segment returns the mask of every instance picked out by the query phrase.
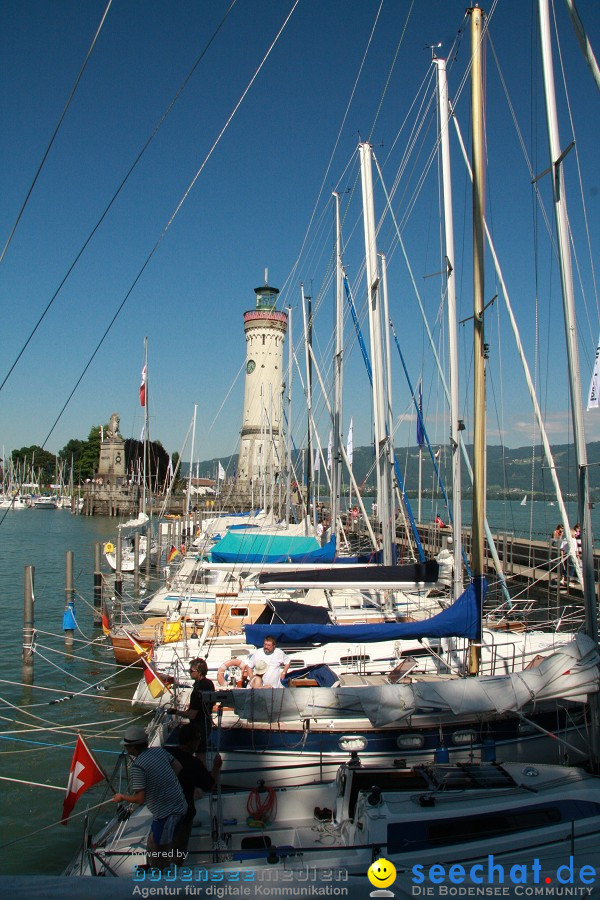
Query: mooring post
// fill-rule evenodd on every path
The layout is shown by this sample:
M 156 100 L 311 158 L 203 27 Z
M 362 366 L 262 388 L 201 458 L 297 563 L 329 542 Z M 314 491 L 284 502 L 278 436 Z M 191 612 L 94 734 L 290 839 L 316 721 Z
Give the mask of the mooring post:
M 65 609 L 63 617 L 63 628 L 65 635 L 65 645 L 71 648 L 73 644 L 74 636 L 74 630 L 76 626 L 74 611 L 74 592 L 73 567 L 74 555 L 72 550 L 66 551 L 65 570 Z
M 120 620 L 122 594 L 123 592 L 123 578 L 121 569 L 122 563 L 122 535 L 118 530 L 116 542 L 116 565 L 114 585 L 114 595 L 115 599 L 114 612 L 114 617 L 113 622 L 119 622 Z
M 146 584 L 148 585 L 150 577 L 151 554 L 152 528 L 150 524 L 146 528 L 146 546 L 145 569 Z
M 24 570 L 24 620 L 22 654 L 22 673 L 23 681 L 27 683 L 33 683 L 34 659 L 33 649 L 34 627 L 34 586 L 35 566 L 27 565 Z
M 157 530 L 157 545 L 156 568 L 159 569 L 161 564 L 162 556 L 162 549 L 163 529 L 163 525 L 159 520 Z
M 139 564 L 140 542 L 140 533 L 136 530 L 134 534 L 134 593 L 139 595 Z
M 95 627 L 101 627 L 102 603 L 102 577 L 101 566 L 102 544 L 96 541 L 94 551 L 94 565 L 93 588 L 93 600 L 94 610 L 93 623 Z

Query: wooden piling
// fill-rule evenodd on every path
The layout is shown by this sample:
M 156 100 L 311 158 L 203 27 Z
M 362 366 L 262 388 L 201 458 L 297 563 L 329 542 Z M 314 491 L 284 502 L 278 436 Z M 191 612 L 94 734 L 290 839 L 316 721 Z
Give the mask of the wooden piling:
M 123 578 L 121 569 L 122 563 L 122 536 L 120 531 L 118 531 L 116 541 L 116 565 L 114 585 L 115 605 L 115 612 L 118 605 L 120 613 L 120 602 L 122 598 L 123 590 Z
M 74 637 L 74 580 L 73 576 L 74 566 L 74 556 L 73 551 L 67 549 L 65 560 L 65 611 L 63 619 L 63 627 L 65 638 L 65 647 L 72 648 Z
M 102 544 L 96 541 L 94 551 L 94 565 L 93 588 L 93 598 L 94 612 L 93 621 L 94 627 L 101 627 L 102 607 L 102 574 L 101 570 Z
M 29 683 L 33 681 L 34 658 L 33 649 L 34 623 L 34 586 L 35 566 L 27 565 L 24 570 L 24 620 L 22 654 L 23 676 L 23 681 Z
M 140 537 L 139 531 L 136 530 L 134 534 L 134 593 L 139 595 L 139 578 L 140 580 L 139 565 Z

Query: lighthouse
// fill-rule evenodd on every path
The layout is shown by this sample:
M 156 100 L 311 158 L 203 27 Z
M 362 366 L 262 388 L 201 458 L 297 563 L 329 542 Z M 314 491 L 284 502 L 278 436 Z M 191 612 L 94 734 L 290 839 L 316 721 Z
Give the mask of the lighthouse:
M 253 498 L 251 502 L 258 503 L 262 492 L 270 491 L 284 469 L 284 445 L 282 424 L 283 365 L 283 346 L 287 329 L 287 314 L 276 309 L 278 289 L 268 284 L 268 270 L 265 270 L 265 285 L 255 288 L 256 301 L 255 308 L 244 312 L 244 328 L 246 343 L 246 355 L 244 401 L 240 448 L 237 472 L 237 490 Z

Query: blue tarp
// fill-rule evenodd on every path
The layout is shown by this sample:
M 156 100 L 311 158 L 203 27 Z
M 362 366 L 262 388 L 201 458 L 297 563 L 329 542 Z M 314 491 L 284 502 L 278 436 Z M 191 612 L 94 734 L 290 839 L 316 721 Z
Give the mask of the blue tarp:
M 263 563 L 268 564 L 286 562 L 307 563 L 319 563 L 332 562 L 335 556 L 336 546 L 334 537 L 322 548 L 316 538 L 293 535 L 258 533 L 252 530 L 247 532 L 237 531 L 230 531 L 215 545 L 211 549 L 210 556 L 212 562 L 232 563 Z
M 392 622 L 379 624 L 333 625 L 303 624 L 281 625 L 248 625 L 244 627 L 247 644 L 262 646 L 265 636 L 272 635 L 283 644 L 315 644 L 339 642 L 367 643 L 386 640 L 452 637 L 479 638 L 481 630 L 481 612 L 487 584 L 484 578 L 473 581 L 462 595 L 451 606 L 427 620 L 415 622 Z

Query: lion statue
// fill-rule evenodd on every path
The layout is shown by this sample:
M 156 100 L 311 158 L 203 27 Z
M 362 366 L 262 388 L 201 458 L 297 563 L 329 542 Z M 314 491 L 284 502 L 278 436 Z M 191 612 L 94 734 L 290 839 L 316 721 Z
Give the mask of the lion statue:
M 110 422 L 107 428 L 106 435 L 107 439 L 114 439 L 118 437 L 119 433 L 120 421 L 120 417 L 118 413 L 113 413 L 110 418 Z

